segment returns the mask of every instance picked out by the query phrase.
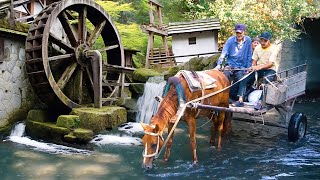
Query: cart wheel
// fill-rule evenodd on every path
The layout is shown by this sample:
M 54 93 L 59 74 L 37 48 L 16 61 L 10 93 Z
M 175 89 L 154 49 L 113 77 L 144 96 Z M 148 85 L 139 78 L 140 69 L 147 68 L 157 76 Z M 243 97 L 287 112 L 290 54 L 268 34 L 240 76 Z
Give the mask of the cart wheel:
M 305 136 L 307 127 L 307 119 L 305 115 L 301 113 L 296 113 L 291 116 L 291 117 L 288 128 L 288 137 L 289 141 L 294 142 L 295 142 L 300 138 Z

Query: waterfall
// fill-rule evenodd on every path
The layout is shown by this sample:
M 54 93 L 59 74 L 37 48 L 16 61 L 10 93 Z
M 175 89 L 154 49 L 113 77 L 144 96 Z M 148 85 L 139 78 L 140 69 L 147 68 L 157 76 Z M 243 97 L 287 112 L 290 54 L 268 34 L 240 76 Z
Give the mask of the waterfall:
M 21 122 L 16 124 L 7 140 L 3 140 L 6 141 L 10 141 L 16 143 L 25 145 L 31 147 L 36 150 L 41 151 L 57 154 L 88 154 L 86 155 L 92 154 L 92 152 L 87 150 L 78 149 L 61 145 L 58 145 L 50 143 L 40 142 L 30 139 L 29 137 L 23 136 L 25 132 L 25 128 L 26 126 L 24 122 Z
M 144 89 L 144 95 L 139 98 L 137 103 L 138 109 L 138 113 L 136 117 L 136 122 L 140 122 L 141 121 L 145 123 L 149 124 L 151 118 L 156 112 L 158 108 L 159 104 L 160 103 L 156 101 L 154 97 L 158 96 L 162 97 L 163 93 L 163 90 L 166 84 L 166 80 L 165 82 L 163 76 L 158 76 L 156 77 L 151 77 L 146 83 Z
M 24 134 L 26 125 L 24 124 L 26 123 L 18 123 L 11 132 L 10 136 L 22 137 Z

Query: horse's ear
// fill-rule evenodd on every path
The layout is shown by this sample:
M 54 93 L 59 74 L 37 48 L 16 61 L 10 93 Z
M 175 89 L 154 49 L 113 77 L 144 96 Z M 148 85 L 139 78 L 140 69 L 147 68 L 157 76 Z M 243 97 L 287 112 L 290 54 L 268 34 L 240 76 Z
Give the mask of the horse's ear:
M 149 125 L 144 123 L 141 121 L 140 122 L 140 123 L 143 129 L 146 130 Z
M 154 133 L 158 133 L 160 129 L 158 125 L 159 124 L 156 124 L 153 131 Z

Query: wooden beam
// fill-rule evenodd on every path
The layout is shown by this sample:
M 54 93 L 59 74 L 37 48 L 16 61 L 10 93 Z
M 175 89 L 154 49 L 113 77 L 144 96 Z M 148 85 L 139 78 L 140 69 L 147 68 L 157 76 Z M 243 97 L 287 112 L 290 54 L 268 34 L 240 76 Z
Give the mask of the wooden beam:
M 160 7 L 163 7 L 163 5 L 162 5 L 156 0 L 149 0 L 150 3 Z
M 163 36 L 168 36 L 168 34 L 167 30 L 162 30 L 156 27 L 148 25 L 141 25 L 141 28 L 143 32 L 147 33 L 152 32 L 156 34 L 156 35 Z

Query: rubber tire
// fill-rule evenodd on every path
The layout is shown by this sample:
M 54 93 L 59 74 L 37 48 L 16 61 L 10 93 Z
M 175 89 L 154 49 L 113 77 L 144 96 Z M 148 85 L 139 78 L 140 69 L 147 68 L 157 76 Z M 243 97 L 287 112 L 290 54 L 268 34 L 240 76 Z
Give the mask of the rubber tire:
M 296 113 L 291 116 L 291 117 L 288 128 L 288 140 L 291 142 L 295 142 L 299 139 L 305 136 L 307 128 L 307 119 L 305 115 L 301 113 Z M 304 131 L 302 135 L 299 132 L 299 130 L 302 125 L 304 125 L 303 130 Z

